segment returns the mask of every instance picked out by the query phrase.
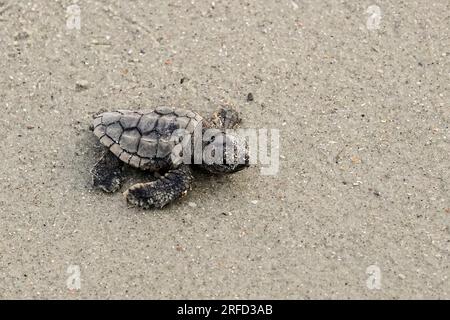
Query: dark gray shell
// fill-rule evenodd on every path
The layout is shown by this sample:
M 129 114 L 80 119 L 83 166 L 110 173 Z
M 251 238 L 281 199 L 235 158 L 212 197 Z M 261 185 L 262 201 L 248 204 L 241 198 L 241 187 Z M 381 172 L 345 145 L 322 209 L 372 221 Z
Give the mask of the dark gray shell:
M 196 126 L 202 121 L 202 117 L 196 113 L 181 109 L 176 109 L 165 107 L 160 107 L 155 110 L 147 112 L 143 111 L 129 111 L 121 110 L 113 112 L 107 112 L 100 114 L 95 117 L 93 122 L 94 128 L 94 134 L 99 138 L 101 143 L 107 147 L 122 161 L 134 167 L 142 169 L 160 169 L 165 167 L 171 165 L 170 154 L 172 150 L 178 142 L 173 138 L 172 133 L 178 129 L 184 129 L 188 133 L 193 133 Z

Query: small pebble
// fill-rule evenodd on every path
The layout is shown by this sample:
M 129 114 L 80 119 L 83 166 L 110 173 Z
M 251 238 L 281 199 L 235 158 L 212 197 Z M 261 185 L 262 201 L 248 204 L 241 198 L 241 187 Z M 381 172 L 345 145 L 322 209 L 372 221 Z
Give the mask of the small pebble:
M 189 206 L 194 208 L 198 206 L 197 205 L 195 202 L 188 202 L 188 204 Z
M 352 156 L 351 158 L 351 162 L 354 164 L 358 164 L 361 163 L 361 159 L 360 158 L 356 156 Z
M 254 101 L 254 97 L 252 93 L 248 93 L 247 97 L 247 101 L 249 102 Z
M 76 82 L 76 86 L 75 87 L 77 91 L 87 90 L 86 89 L 88 88 L 89 84 L 87 80 L 80 80 Z
M 258 203 L 258 200 L 252 200 L 251 203 L 255 205 Z

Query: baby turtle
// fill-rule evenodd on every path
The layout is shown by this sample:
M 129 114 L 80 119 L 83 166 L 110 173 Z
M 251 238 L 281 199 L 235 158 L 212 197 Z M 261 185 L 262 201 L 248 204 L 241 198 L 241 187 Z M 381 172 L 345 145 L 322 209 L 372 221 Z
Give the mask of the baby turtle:
M 123 168 L 124 164 L 139 169 L 162 174 L 156 181 L 134 184 L 124 194 L 129 203 L 145 208 L 162 207 L 186 194 L 193 182 L 192 167 L 200 167 L 213 174 L 235 173 L 249 166 L 248 146 L 245 141 L 226 130 L 235 128 L 241 120 L 236 110 L 221 108 L 209 119 L 205 119 L 195 112 L 167 107 L 160 107 L 153 111 L 129 111 L 123 110 L 102 113 L 95 116 L 91 128 L 100 141 L 106 148 L 102 157 L 92 169 L 93 185 L 107 192 L 114 192 L 118 190 L 125 178 Z M 196 142 L 195 136 L 200 132 L 200 143 Z

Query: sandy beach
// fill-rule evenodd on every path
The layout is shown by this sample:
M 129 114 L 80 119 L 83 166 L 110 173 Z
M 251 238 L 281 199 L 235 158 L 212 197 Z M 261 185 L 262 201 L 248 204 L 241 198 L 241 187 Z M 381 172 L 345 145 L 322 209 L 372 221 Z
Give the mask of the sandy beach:
M 450 299 L 450 51 L 449 0 L 374 1 L 300 0 L 256 1 L 149 1 L 87 0 L 23 1 L 1 0 L 0 5 L 0 128 L 2 133 L 0 179 L 0 299 L 184 299 Z M 131 173 L 133 177 L 118 193 L 106 194 L 92 187 L 90 171 L 101 155 L 102 147 L 89 129 L 93 115 L 101 111 L 121 109 L 150 109 L 160 106 L 180 107 L 207 116 L 224 104 L 241 111 L 244 128 L 279 130 L 279 169 L 274 175 L 263 175 L 259 164 L 236 174 L 220 177 L 197 174 L 193 189 L 185 198 L 161 210 L 145 210 L 129 206 L 121 193 L 134 182 L 145 179 L 145 174 Z

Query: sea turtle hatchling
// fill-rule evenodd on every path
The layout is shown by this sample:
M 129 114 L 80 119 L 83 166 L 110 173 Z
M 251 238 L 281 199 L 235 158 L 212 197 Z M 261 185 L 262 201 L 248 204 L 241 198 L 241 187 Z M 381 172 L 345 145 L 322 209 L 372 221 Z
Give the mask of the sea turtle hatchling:
M 162 175 L 156 181 L 134 184 L 124 194 L 129 203 L 145 208 L 162 207 L 186 194 L 193 182 L 192 167 L 198 166 L 213 174 L 235 173 L 249 166 L 248 148 L 245 140 L 225 130 L 235 128 L 240 122 L 239 114 L 235 110 L 222 108 L 215 112 L 210 119 L 205 119 L 195 112 L 167 107 L 159 107 L 152 111 L 130 111 L 122 110 L 102 113 L 95 116 L 91 128 L 102 144 L 107 148 L 102 157 L 92 169 L 93 185 L 107 192 L 114 192 L 119 190 L 124 179 L 124 164 L 132 167 L 150 172 L 157 172 Z M 196 153 L 193 136 L 200 129 L 201 137 L 200 142 L 201 149 L 200 162 L 193 159 Z M 214 157 L 218 151 L 222 161 L 206 161 L 202 151 L 208 149 Z M 183 154 L 187 149 L 191 161 L 184 161 Z M 174 157 L 174 150 L 178 150 L 179 157 Z M 211 128 L 214 134 L 204 134 Z M 186 144 L 186 137 L 191 137 Z

